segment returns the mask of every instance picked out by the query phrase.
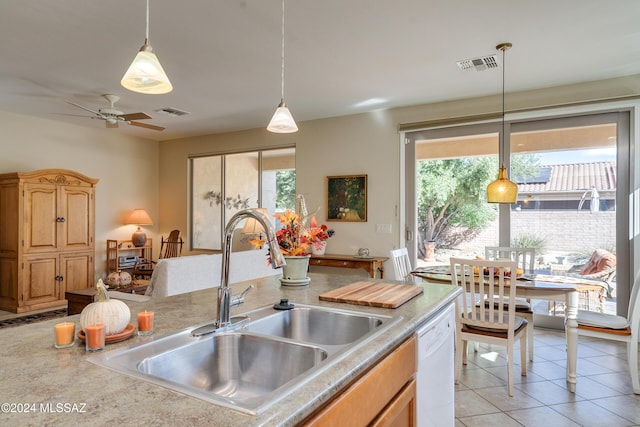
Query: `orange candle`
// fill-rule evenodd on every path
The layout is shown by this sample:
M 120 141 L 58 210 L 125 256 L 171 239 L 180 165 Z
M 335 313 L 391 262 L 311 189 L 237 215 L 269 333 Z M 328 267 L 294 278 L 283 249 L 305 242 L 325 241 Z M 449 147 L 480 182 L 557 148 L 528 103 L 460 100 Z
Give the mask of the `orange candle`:
M 154 311 L 145 311 L 137 313 L 138 329 L 138 335 L 149 335 L 153 333 Z
M 85 326 L 86 342 L 86 351 L 94 351 L 103 349 L 105 346 L 106 333 L 106 329 L 104 324 L 96 324 L 92 325 Z
M 71 322 L 64 322 L 56 324 L 54 327 L 55 335 L 55 348 L 64 348 L 72 346 L 74 343 L 75 323 Z

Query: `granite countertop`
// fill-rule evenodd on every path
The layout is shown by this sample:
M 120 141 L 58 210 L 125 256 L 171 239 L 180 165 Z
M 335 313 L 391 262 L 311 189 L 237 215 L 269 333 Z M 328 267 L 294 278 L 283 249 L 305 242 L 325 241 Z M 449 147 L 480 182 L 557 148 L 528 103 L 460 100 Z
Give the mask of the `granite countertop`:
M 255 416 L 248 415 L 169 390 L 159 386 L 115 372 L 88 362 L 83 343 L 76 340 L 76 345 L 66 349 L 54 349 L 53 344 L 53 327 L 61 318 L 20 326 L 0 329 L 1 356 L 0 371 L 0 401 L 2 409 L 0 424 L 16 426 L 69 425 L 177 425 L 186 426 L 206 424 L 220 426 L 291 426 L 302 421 L 377 360 L 406 339 L 422 324 L 457 295 L 459 289 L 447 284 L 422 284 L 425 292 L 396 309 L 378 308 L 320 301 L 317 295 L 362 279 L 355 276 L 344 276 L 310 273 L 311 285 L 303 287 L 283 287 L 276 276 L 231 285 L 235 295 L 252 283 L 256 286 L 246 297 L 243 305 L 232 310 L 232 316 L 288 298 L 293 303 L 311 304 L 395 316 L 402 316 L 402 320 L 328 371 L 312 379 L 290 395 Z M 155 338 L 216 318 L 216 288 L 201 291 L 143 302 L 125 301 L 130 308 L 134 326 L 137 312 L 147 309 L 155 311 Z M 152 338 L 134 336 L 125 342 L 107 345 L 106 351 L 143 342 Z M 79 329 L 79 314 L 64 319 L 74 321 Z

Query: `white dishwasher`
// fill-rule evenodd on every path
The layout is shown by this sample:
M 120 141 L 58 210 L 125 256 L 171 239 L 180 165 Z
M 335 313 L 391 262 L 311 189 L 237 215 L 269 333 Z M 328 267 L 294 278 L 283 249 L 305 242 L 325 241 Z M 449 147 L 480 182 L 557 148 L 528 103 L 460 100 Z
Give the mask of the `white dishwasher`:
M 455 333 L 455 311 L 454 304 L 450 303 L 416 331 L 417 343 L 417 391 L 417 427 L 448 427 L 455 425 L 454 389 L 454 355 Z

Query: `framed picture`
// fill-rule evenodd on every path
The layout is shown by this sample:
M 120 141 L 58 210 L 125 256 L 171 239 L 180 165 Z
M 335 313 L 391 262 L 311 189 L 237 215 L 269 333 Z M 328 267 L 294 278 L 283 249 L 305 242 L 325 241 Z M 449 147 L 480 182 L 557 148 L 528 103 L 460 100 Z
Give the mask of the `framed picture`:
M 356 222 L 367 222 L 367 175 L 348 175 L 346 176 L 327 176 L 327 221 L 333 221 Z

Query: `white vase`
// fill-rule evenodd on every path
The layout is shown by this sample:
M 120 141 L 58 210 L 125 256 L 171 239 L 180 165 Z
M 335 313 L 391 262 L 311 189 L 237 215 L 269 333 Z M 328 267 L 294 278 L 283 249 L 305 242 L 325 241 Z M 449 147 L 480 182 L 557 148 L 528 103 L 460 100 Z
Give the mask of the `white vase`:
M 280 281 L 283 285 L 294 286 L 307 285 L 311 280 L 307 277 L 310 255 L 304 256 L 285 256 L 286 265 L 283 268 L 283 276 Z
M 320 241 L 322 242 L 312 244 L 311 246 L 312 254 L 315 255 L 324 255 L 326 250 L 327 242 L 325 241 Z

